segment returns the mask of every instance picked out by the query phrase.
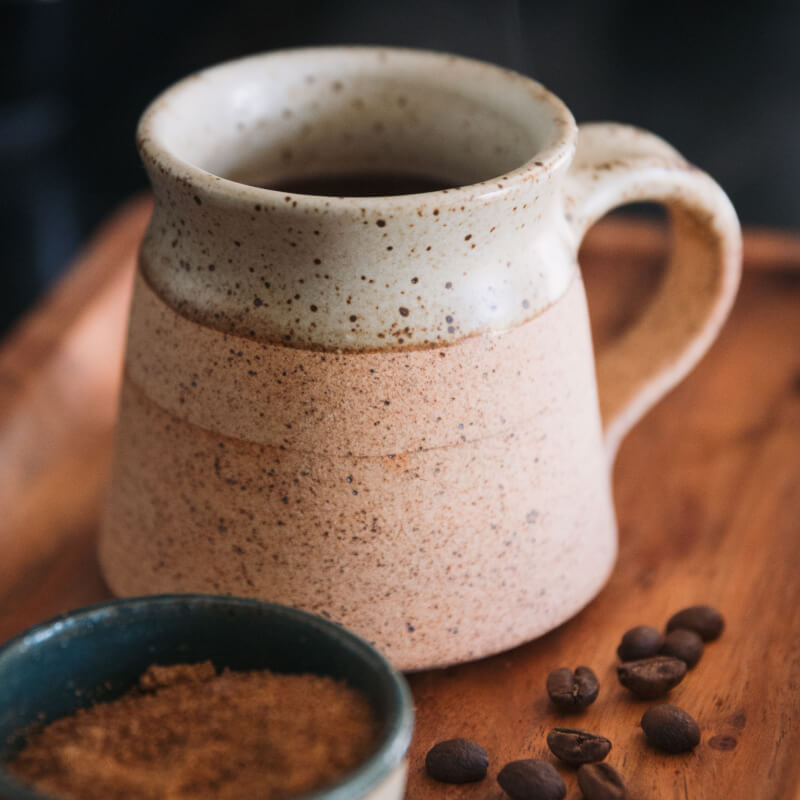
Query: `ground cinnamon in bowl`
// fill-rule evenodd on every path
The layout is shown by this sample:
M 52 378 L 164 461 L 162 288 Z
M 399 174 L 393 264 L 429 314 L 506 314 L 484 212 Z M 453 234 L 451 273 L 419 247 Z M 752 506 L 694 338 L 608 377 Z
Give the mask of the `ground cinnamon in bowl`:
M 15 779 L 32 785 L 43 794 L 78 800 L 280 800 L 297 797 L 336 782 L 367 759 L 378 743 L 379 727 L 373 711 L 363 694 L 329 677 L 306 674 L 280 674 L 264 671 L 217 673 L 210 661 L 192 665 L 152 666 L 142 675 L 136 688 L 116 700 L 95 705 L 55 721 L 29 736 L 27 746 L 8 767 Z

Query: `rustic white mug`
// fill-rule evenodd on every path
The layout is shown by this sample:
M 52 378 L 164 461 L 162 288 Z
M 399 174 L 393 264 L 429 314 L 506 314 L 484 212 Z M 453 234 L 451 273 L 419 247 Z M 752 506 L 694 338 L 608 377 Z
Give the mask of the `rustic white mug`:
M 376 644 L 403 670 L 444 665 L 494 653 L 544 633 L 574 614 L 600 590 L 614 564 L 617 534 L 608 475 L 619 440 L 644 412 L 691 369 L 714 338 L 735 296 L 740 270 L 740 235 L 735 213 L 721 188 L 653 134 L 615 124 L 576 126 L 566 106 L 537 82 L 497 67 L 448 55 L 381 48 L 323 48 L 259 55 L 206 70 L 174 86 L 153 103 L 141 120 L 137 139 L 157 203 L 142 249 L 132 309 L 115 462 L 100 544 L 100 559 L 110 587 L 119 594 L 189 591 L 248 595 L 301 607 L 336 619 Z M 584 230 L 612 207 L 638 200 L 662 201 L 670 210 L 675 241 L 664 284 L 631 330 L 597 356 L 597 383 L 586 302 L 576 255 Z M 282 178 L 387 170 L 440 178 L 449 188 L 420 194 L 371 197 L 312 196 L 257 187 Z

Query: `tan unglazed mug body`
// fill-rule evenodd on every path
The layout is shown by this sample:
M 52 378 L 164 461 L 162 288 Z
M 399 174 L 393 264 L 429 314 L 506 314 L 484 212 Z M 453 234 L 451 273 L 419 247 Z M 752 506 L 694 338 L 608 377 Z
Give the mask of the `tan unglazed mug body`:
M 654 135 L 615 123 L 576 126 L 566 106 L 535 82 L 491 65 L 440 54 L 378 48 L 322 48 L 256 56 L 211 69 L 170 88 L 146 111 L 139 128 L 139 149 L 153 184 L 157 206 L 142 246 L 132 308 L 113 473 L 100 543 L 101 564 L 111 589 L 122 595 L 180 591 L 230 593 L 295 605 L 338 621 L 378 646 L 401 670 L 440 666 L 492 654 L 543 634 L 576 613 L 601 589 L 616 559 L 616 527 L 608 474 L 620 439 L 642 414 L 691 369 L 716 336 L 734 298 L 740 272 L 740 236 L 735 213 L 721 188 Z M 663 202 L 671 213 L 675 245 L 658 294 L 633 326 L 595 359 L 576 252 L 584 230 L 613 206 L 640 200 Z M 359 198 L 290 194 L 249 186 L 282 176 L 322 175 L 368 170 L 436 175 L 461 188 L 412 195 Z

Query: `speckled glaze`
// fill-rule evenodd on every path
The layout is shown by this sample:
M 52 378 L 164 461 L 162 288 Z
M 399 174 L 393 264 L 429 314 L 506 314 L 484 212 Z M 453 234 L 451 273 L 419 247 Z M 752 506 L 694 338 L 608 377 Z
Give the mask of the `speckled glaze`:
M 156 207 L 141 253 L 132 309 L 115 462 L 99 550 L 108 583 L 118 594 L 194 591 L 242 594 L 298 606 L 339 621 L 379 646 L 402 670 L 445 665 L 497 652 L 544 633 L 576 613 L 600 590 L 614 563 L 617 537 L 608 474 L 618 443 L 633 423 L 696 362 L 712 341 L 732 302 L 738 280 L 740 240 L 735 214 L 718 186 L 653 135 L 616 124 L 577 127 L 561 101 L 527 78 L 492 66 L 446 55 L 379 48 L 323 48 L 257 56 L 202 72 L 167 91 L 146 111 L 139 128 L 139 148 L 155 189 Z M 641 199 L 661 200 L 671 209 L 676 236 L 672 262 L 662 292 L 628 333 L 598 357 L 599 401 L 584 290 L 575 257 L 584 229 L 614 205 Z M 282 176 L 396 169 L 445 178 L 462 188 L 395 197 L 337 198 L 285 194 L 249 185 Z

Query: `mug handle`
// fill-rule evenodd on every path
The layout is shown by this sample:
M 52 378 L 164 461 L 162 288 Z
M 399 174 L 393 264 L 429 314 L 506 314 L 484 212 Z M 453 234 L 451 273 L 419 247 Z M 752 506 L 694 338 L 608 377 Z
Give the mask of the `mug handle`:
M 625 434 L 651 407 L 688 374 L 713 342 L 733 303 L 741 273 L 741 233 L 735 211 L 723 190 L 706 174 L 684 160 L 670 145 L 651 133 L 628 126 L 611 123 L 593 123 L 580 126 L 576 154 L 565 183 L 564 212 L 575 237 L 576 252 L 585 231 L 611 208 L 636 201 L 654 201 L 666 205 L 672 222 L 672 246 L 667 269 L 657 293 L 643 313 L 620 337 L 597 353 L 597 378 L 606 449 L 611 463 Z

